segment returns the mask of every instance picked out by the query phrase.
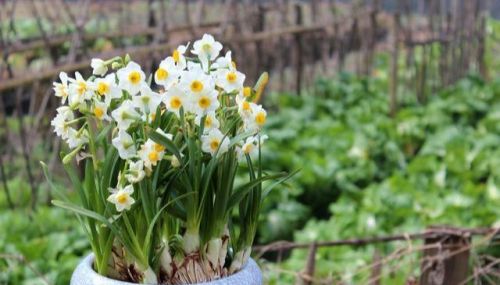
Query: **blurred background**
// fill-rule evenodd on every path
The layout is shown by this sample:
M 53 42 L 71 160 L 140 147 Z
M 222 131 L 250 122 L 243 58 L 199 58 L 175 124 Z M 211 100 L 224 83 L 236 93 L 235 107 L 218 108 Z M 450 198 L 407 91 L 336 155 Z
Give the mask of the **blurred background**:
M 73 269 L 90 248 L 83 231 L 72 215 L 51 205 L 52 194 L 38 162 L 46 162 L 57 184 L 67 185 L 68 196 L 76 198 L 59 163 L 58 152 L 65 147 L 51 130 L 50 122 L 59 103 L 51 88 L 60 71 L 90 73 L 90 59 L 96 57 L 105 59 L 128 53 L 150 73 L 179 44 L 193 41 L 206 33 L 212 33 L 227 49 L 231 49 L 239 70 L 247 74 L 247 84 L 253 84 L 263 70 L 270 72 L 270 83 L 261 103 L 270 109 L 266 133 L 270 136 L 263 153 L 267 169 L 290 171 L 302 169 L 289 184 L 273 191 L 264 205 L 254 252 L 270 284 L 500 284 L 500 254 L 498 230 L 500 223 L 500 0 L 365 0 L 255 1 L 215 0 L 209 1 L 119 0 L 0 0 L 0 284 L 68 284 Z

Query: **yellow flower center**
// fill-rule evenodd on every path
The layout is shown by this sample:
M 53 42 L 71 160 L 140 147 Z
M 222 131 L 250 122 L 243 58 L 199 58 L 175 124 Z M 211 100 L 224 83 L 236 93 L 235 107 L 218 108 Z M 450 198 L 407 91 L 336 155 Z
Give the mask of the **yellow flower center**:
M 250 106 L 249 102 L 245 101 L 244 100 L 242 104 L 242 108 L 244 111 L 248 111 L 250 110 Z
M 243 151 L 245 154 L 249 154 L 252 150 L 253 148 L 253 144 L 245 144 L 243 147 Z
M 212 125 L 212 118 L 209 116 L 207 116 L 204 123 L 205 127 L 211 127 Z
M 211 50 L 211 45 L 207 43 L 205 43 L 202 47 L 203 50 L 207 52 Z
M 212 140 L 210 143 L 210 148 L 214 151 L 216 151 L 218 149 L 219 145 L 219 140 Z
M 128 200 L 128 195 L 125 193 L 118 193 L 116 199 L 117 197 L 117 202 L 120 204 L 125 204 Z
M 243 93 L 244 97 L 249 97 L 251 94 L 251 88 L 249 87 L 244 87 L 243 89 Z
M 158 79 L 159 80 L 163 80 L 167 79 L 167 78 L 169 75 L 168 71 L 162 68 L 159 68 L 156 73 L 156 75 Z
M 100 107 L 96 106 L 95 108 L 94 106 L 94 115 L 99 119 L 101 119 L 102 118 L 104 114 L 104 110 Z
M 110 89 L 110 85 L 104 82 L 99 82 L 97 88 L 97 90 L 98 94 L 102 96 L 108 93 Z
M 211 101 L 210 100 L 207 96 L 202 96 L 198 101 L 198 103 L 199 107 L 203 109 L 207 109 L 210 105 Z
M 68 95 L 67 88 L 63 85 L 62 84 L 58 86 L 58 89 L 61 94 L 62 97 L 67 97 Z
M 165 147 L 163 145 L 156 143 L 155 142 L 154 148 L 156 152 L 160 152 L 165 150 Z
M 156 150 L 152 150 L 154 151 L 151 151 L 148 155 L 149 160 L 154 164 L 158 161 L 159 157 L 159 155 L 157 151 Z M 156 149 L 156 146 L 155 147 Z
M 175 62 L 178 63 L 180 60 L 180 52 L 176 49 L 175 49 L 172 54 L 172 56 Z
M 182 103 L 180 99 L 176 96 L 175 96 L 170 99 L 170 106 L 175 109 L 179 109 L 181 107 Z
M 82 81 L 79 81 L 78 84 L 77 91 L 79 95 L 83 95 L 87 90 L 87 86 L 86 82 Z
M 133 85 L 138 84 L 141 80 L 141 74 L 137 71 L 133 71 L 128 74 L 128 79 Z
M 234 72 L 229 72 L 228 74 L 227 72 L 226 78 L 229 83 L 234 83 L 236 81 L 237 77 L 236 73 Z
M 260 125 L 263 125 L 265 123 L 266 119 L 266 114 L 265 116 L 264 112 L 260 112 L 256 115 L 255 119 L 256 123 Z
M 191 90 L 191 91 L 195 92 L 199 92 L 203 90 L 203 84 L 202 82 L 198 80 L 194 80 L 194 82 L 193 80 L 190 86 Z

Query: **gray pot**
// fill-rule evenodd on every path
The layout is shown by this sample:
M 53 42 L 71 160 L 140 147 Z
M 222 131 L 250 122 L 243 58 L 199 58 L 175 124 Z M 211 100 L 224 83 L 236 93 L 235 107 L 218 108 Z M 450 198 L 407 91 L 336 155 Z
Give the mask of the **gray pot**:
M 71 280 L 70 285 L 131 285 L 136 283 L 132 283 L 114 280 L 100 275 L 93 270 L 92 266 L 94 258 L 92 253 L 82 260 L 73 273 Z M 196 285 L 261 285 L 263 284 L 261 271 L 256 263 L 253 259 L 249 259 L 249 260 L 243 269 L 234 274 L 224 278 L 210 282 L 203 283 L 199 283 Z

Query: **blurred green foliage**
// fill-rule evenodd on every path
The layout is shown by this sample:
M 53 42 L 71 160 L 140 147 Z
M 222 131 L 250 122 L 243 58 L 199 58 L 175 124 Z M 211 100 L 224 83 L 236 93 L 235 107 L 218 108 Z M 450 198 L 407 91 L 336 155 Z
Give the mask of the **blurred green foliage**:
M 266 242 L 286 236 L 300 242 L 330 240 L 419 231 L 430 225 L 443 224 L 467 227 L 500 226 L 500 131 L 500 80 L 486 83 L 473 75 L 448 88 L 433 95 L 425 105 L 414 104 L 401 109 L 393 120 L 388 114 L 388 98 L 377 79 L 361 79 L 346 74 L 335 80 L 319 80 L 313 93 L 300 96 L 277 94 L 269 100 L 280 110 L 269 121 L 269 141 L 265 149 L 267 164 L 280 170 L 302 169 L 295 180 L 296 194 L 286 197 L 275 197 L 273 215 L 262 215 L 267 224 L 293 224 L 294 215 L 276 213 L 287 204 L 300 202 L 302 213 L 312 213 L 304 228 L 295 231 L 290 227 L 280 227 L 285 231 L 274 237 L 263 235 L 261 241 Z M 317 273 L 321 276 L 352 273 L 355 267 L 371 262 L 374 246 L 361 249 L 344 248 L 322 249 L 317 254 Z M 283 267 L 297 272 L 304 267 L 307 251 L 296 250 Z M 401 276 L 396 274 L 389 284 L 401 284 L 406 271 Z M 300 216 L 296 221 L 304 221 L 304 216 Z M 282 216 L 282 221 L 271 220 Z

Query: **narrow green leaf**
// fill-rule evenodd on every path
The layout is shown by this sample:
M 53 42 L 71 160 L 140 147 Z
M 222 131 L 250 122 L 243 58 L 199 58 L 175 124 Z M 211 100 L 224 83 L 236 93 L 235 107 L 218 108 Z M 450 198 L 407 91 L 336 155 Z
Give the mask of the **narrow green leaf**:
M 249 192 L 252 188 L 258 185 L 264 181 L 269 180 L 276 179 L 281 177 L 286 176 L 286 173 L 280 173 L 280 174 L 265 176 L 258 178 L 243 185 L 242 185 L 236 189 L 234 193 L 231 197 L 228 202 L 228 209 L 230 209 L 236 206 Z

